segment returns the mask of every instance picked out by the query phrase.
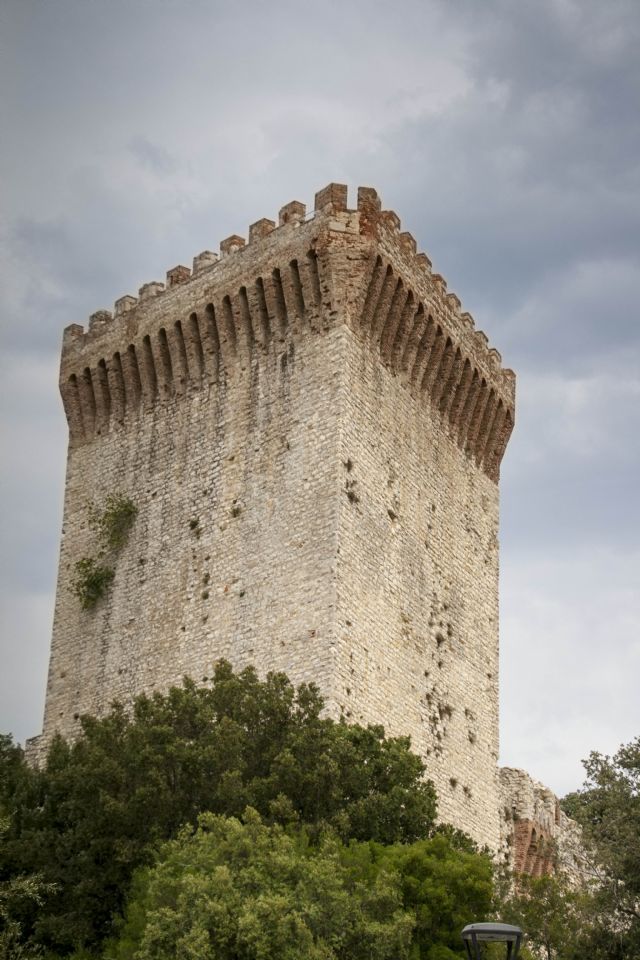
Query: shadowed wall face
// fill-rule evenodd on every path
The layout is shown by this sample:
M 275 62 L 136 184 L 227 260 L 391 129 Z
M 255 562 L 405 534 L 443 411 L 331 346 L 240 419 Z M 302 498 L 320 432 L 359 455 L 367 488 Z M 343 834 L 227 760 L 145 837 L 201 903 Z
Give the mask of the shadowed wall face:
M 421 399 L 405 388 L 401 380 L 377 361 L 371 350 L 352 340 L 346 359 L 351 384 L 341 438 L 342 491 L 339 534 L 338 611 L 343 640 L 338 646 L 339 707 L 359 722 L 383 722 L 390 733 L 411 735 L 413 748 L 422 755 L 438 791 L 440 819 L 463 826 L 474 838 L 495 848 L 498 842 L 498 800 L 496 776 L 498 753 L 498 486 L 463 455 L 437 415 L 425 415 Z
M 251 225 L 248 245 L 235 234 L 220 244 L 221 258 L 205 250 L 192 265 L 169 270 L 166 285 L 152 282 L 116 302 L 115 317 L 104 310 L 92 315 L 87 333 L 77 326 L 66 328 L 60 385 L 70 430 L 65 512 L 43 743 L 57 730 L 73 737 L 82 712 L 103 712 L 115 697 L 127 701 L 139 691 L 166 687 L 188 674 L 200 681 L 219 657 L 319 683 L 333 715 L 386 725 L 390 733 L 410 735 L 438 788 L 442 816 L 496 849 L 498 842 L 497 750 L 498 566 L 498 470 L 513 424 L 514 378 L 422 254 L 393 211 L 383 211 L 374 190 L 360 188 L 357 209 L 348 209 L 345 187 L 333 183 L 317 194 L 312 219 L 297 201 L 280 210 L 279 226 L 266 218 Z M 71 588 L 77 561 L 96 552 L 90 507 L 122 492 L 139 510 L 127 544 L 114 560 L 115 577 L 105 597 L 91 610 L 82 610 Z

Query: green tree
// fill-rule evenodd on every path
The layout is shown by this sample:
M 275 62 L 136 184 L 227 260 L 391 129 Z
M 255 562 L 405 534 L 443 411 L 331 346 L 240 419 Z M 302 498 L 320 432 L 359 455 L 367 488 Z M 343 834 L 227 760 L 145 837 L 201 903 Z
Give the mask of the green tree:
M 378 869 L 373 875 L 361 858 L 346 864 L 342 857 L 343 847 L 336 838 L 322 838 L 314 849 L 305 844 L 304 834 L 289 836 L 282 827 L 265 825 L 256 812 L 248 809 L 244 821 L 204 813 L 196 830 L 186 828 L 163 848 L 157 865 L 138 874 L 120 938 L 108 947 L 107 956 L 116 960 L 169 960 L 179 956 L 194 960 L 313 960 L 396 960 L 407 958 L 414 918 L 403 909 L 397 876 Z
M 0 734 L 0 817 L 9 816 L 13 813 L 18 793 L 18 784 L 22 780 L 25 767 L 23 750 L 14 743 L 10 735 Z
M 25 927 L 46 948 L 62 951 L 97 947 L 111 931 L 111 918 L 121 909 L 134 869 L 152 862 L 157 847 L 186 824 L 195 825 L 200 812 L 239 816 L 250 805 L 269 823 L 305 824 L 312 843 L 329 827 L 342 839 L 374 840 L 384 844 L 412 841 L 429 834 L 434 824 L 436 809 L 434 786 L 424 779 L 424 764 L 410 751 L 408 738 L 385 738 L 383 728 L 341 724 L 322 716 L 323 700 L 313 685 L 295 689 L 284 675 L 274 673 L 262 682 L 251 668 L 235 674 L 228 663 L 220 662 L 209 686 L 199 687 L 189 680 L 165 694 L 138 697 L 130 714 L 118 705 L 104 719 L 82 718 L 82 735 L 73 745 L 58 739 L 52 744 L 44 770 L 15 769 L 15 756 L 7 744 L 5 752 L 13 781 L 4 803 L 13 811 L 9 832 L 0 854 L 0 879 L 39 873 L 54 888 L 38 911 L 24 917 Z
M 593 907 L 597 920 L 591 933 L 590 956 L 598 958 L 637 958 L 640 954 L 640 736 L 610 757 L 593 751 L 584 763 L 587 776 L 583 788 L 562 800 L 565 811 L 582 825 L 589 857 L 589 865 L 597 885 Z
M 489 856 L 458 847 L 450 835 L 442 834 L 410 844 L 383 845 L 372 841 L 343 843 L 334 835 L 323 835 L 317 843 L 310 843 L 305 828 L 268 826 L 252 811 L 247 811 L 245 822 L 204 814 L 196 831 L 188 829 L 164 847 L 156 865 L 138 872 L 119 938 L 105 951 L 109 960 L 158 960 L 182 955 L 194 960 L 269 960 L 283 957 L 287 960 L 383 960 L 388 957 L 422 960 L 459 960 L 464 952 L 459 932 L 470 917 L 487 916 L 493 903 L 492 867 Z
M 14 877 L 7 881 L 0 883 L 0 960 L 24 960 L 40 956 L 41 950 L 32 943 L 27 942 L 19 919 L 24 909 L 25 904 L 37 908 L 42 904 L 46 895 L 50 891 L 38 875 L 25 877 Z M 0 813 L 0 843 L 2 843 L 9 826 L 9 817 Z M 12 752 L 16 755 L 14 751 L 4 751 L 0 745 L 0 758 L 6 761 Z M 3 774 L 8 773 L 3 762 L 0 767 Z M 4 746 L 12 746 L 5 741 Z M 4 782 L 0 777 L 0 782 Z
M 565 875 L 534 877 L 522 874 L 517 877 L 514 885 L 511 877 L 504 878 L 504 889 L 508 890 L 500 906 L 501 919 L 521 927 L 525 933 L 527 944 L 534 948 L 534 956 L 548 960 L 578 960 L 582 955 L 582 937 L 585 929 L 592 921 L 592 897 L 585 888 L 571 883 Z
M 452 831 L 444 831 L 409 845 L 403 844 L 377 848 L 379 861 L 384 869 L 396 871 L 399 875 L 404 907 L 414 915 L 416 923 L 411 954 L 412 960 L 453 960 L 465 955 L 460 933 L 469 921 L 489 918 L 493 904 L 493 870 L 490 855 L 473 851 L 473 845 L 467 838 Z

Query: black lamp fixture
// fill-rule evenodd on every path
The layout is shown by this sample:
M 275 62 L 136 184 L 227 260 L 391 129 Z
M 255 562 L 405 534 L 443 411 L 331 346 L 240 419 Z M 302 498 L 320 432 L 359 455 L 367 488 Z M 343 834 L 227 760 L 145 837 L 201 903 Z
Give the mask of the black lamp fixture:
M 462 931 L 462 938 L 464 942 L 469 960 L 482 960 L 481 944 L 491 942 L 504 942 L 506 946 L 506 960 L 515 960 L 518 955 L 522 939 L 523 933 L 519 927 L 506 924 L 489 922 L 467 924 Z

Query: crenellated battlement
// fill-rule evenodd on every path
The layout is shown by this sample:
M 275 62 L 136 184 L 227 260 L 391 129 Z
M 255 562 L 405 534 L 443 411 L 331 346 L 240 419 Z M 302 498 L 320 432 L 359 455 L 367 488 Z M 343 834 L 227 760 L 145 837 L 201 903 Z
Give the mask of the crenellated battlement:
M 384 210 L 375 189 L 360 186 L 355 209 L 348 208 L 347 186 L 333 183 L 316 193 L 313 213 L 297 200 L 280 209 L 277 222 L 264 218 L 249 226 L 248 243 L 238 234 L 221 240 L 218 254 L 206 250 L 194 257 L 192 268 L 180 264 L 166 271 L 166 280 L 143 283 L 136 298 L 128 294 L 116 300 L 113 313 L 101 309 L 90 316 L 87 330 L 73 323 L 64 333 L 60 386 L 73 445 L 86 442 L 167 398 L 211 386 L 222 378 L 245 374 L 254 361 L 305 332 L 319 334 L 342 322 L 379 354 L 382 363 L 433 406 L 445 419 L 460 446 L 469 453 L 489 476 L 496 479 L 514 420 L 514 374 L 502 368 L 500 356 L 446 284 L 393 210 Z

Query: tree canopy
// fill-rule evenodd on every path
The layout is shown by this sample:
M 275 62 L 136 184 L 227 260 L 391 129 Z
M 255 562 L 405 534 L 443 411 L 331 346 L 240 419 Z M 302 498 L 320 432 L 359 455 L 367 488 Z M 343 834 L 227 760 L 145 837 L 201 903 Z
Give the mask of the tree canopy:
M 382 727 L 340 723 L 323 715 L 324 701 L 313 684 L 295 688 L 283 674 L 271 674 L 262 682 L 252 668 L 237 673 L 223 660 L 202 687 L 187 679 L 166 693 L 138 697 L 128 710 L 116 704 L 104 718 L 82 717 L 77 741 L 54 740 L 42 769 L 31 769 L 10 737 L 0 735 L 0 960 L 32 957 L 119 960 L 146 960 L 183 955 L 190 960 L 289 960 L 387 960 L 452 960 L 463 955 L 459 931 L 469 921 L 494 917 L 523 925 L 534 955 L 551 960 L 634 960 L 640 953 L 640 737 L 609 758 L 593 752 L 585 763 L 587 779 L 582 789 L 564 799 L 563 808 L 582 824 L 595 884 L 582 890 L 561 877 L 511 878 L 496 887 L 491 859 L 455 828 L 436 826 L 436 796 L 421 759 L 410 751 L 409 739 L 386 737 Z
M 112 918 L 122 907 L 134 869 L 152 862 L 159 843 L 176 836 L 183 824 L 195 825 L 201 812 L 239 817 L 249 805 L 269 824 L 305 825 L 312 843 L 328 828 L 339 838 L 383 843 L 410 842 L 429 834 L 435 823 L 436 797 L 419 757 L 411 752 L 408 739 L 385 737 L 383 728 L 336 722 L 322 715 L 323 699 L 312 684 L 295 689 L 284 674 L 272 674 L 261 682 L 252 668 L 236 674 L 227 662 L 219 662 L 209 685 L 200 687 L 190 680 L 164 694 L 137 697 L 130 712 L 117 704 L 105 718 L 83 717 L 81 737 L 72 745 L 58 738 L 51 746 L 45 767 L 38 772 L 18 763 L 16 750 L 6 739 L 0 755 L 7 783 L 0 798 L 12 815 L 0 856 L 0 878 L 38 873 L 52 891 L 38 911 L 19 918 L 39 943 L 54 951 L 97 946 L 111 931 Z
M 511 877 L 503 878 L 504 888 L 499 896 L 503 921 L 517 924 L 525 932 L 527 947 L 533 947 L 533 957 L 545 960 L 578 960 L 582 954 L 581 936 L 591 921 L 589 916 L 592 900 L 588 891 L 578 884 L 572 884 L 567 877 L 560 875 L 535 877 L 519 874 L 514 885 Z
M 622 747 L 611 757 L 593 751 L 583 763 L 587 775 L 583 787 L 563 800 L 564 811 L 581 824 L 590 856 L 589 860 L 596 885 L 591 952 L 593 958 L 635 958 L 640 956 L 640 736 Z
M 120 939 L 106 953 L 117 960 L 172 960 L 177 956 L 202 960 L 325 960 L 339 957 L 345 960 L 402 960 L 408 956 L 414 919 L 403 909 L 398 874 L 371 870 L 370 857 L 351 858 L 347 864 L 342 857 L 343 847 L 336 838 L 323 838 L 314 851 L 305 846 L 303 834 L 287 835 L 281 826 L 266 826 L 254 810 L 247 810 L 245 822 L 204 813 L 195 832 L 187 828 L 165 846 L 156 866 L 138 875 Z
M 311 845 L 305 829 L 265 825 L 256 812 L 249 809 L 242 820 L 203 815 L 196 830 L 186 829 L 162 848 L 156 864 L 137 873 L 119 938 L 106 949 L 108 960 L 162 960 L 180 956 L 201 960 L 377 960 L 389 958 L 423 960 L 458 960 L 464 953 L 459 931 L 470 916 L 485 916 L 492 906 L 492 870 L 489 856 L 459 849 L 451 837 L 443 834 L 409 844 L 382 845 L 371 841 L 342 843 L 331 831 Z

